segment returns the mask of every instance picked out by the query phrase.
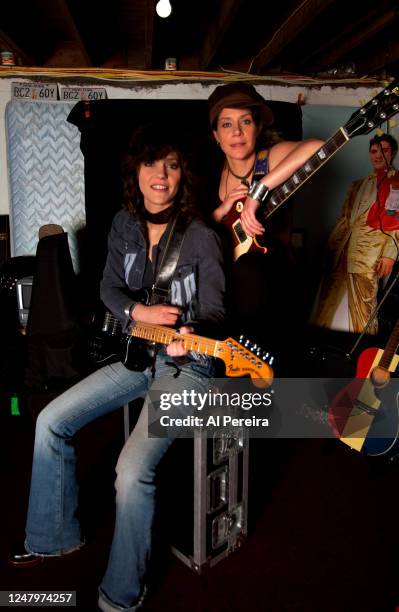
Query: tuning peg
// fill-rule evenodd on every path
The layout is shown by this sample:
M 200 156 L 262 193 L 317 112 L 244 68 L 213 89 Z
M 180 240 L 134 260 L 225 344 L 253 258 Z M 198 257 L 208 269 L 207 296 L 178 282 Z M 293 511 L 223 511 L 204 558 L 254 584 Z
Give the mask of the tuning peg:
M 250 345 L 250 342 L 247 338 L 244 343 L 244 345 L 247 349 Z
M 242 343 L 244 342 L 245 338 L 245 337 L 242 333 L 239 338 L 239 342 Z
M 255 352 L 258 347 L 256 343 L 252 345 L 251 350 L 251 351 Z

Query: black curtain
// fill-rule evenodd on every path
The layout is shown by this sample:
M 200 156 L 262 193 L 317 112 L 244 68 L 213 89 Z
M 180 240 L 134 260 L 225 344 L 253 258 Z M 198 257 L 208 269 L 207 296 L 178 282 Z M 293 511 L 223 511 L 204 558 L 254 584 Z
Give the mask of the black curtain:
M 133 129 L 154 119 L 175 126 L 191 160 L 197 176 L 201 199 L 205 210 L 212 210 L 211 199 L 212 185 L 219 170 L 218 153 L 213 142 L 208 117 L 207 100 L 111 100 L 77 103 L 67 119 L 81 130 L 81 147 L 85 162 L 84 176 L 85 180 L 86 229 L 80 240 L 82 294 L 85 298 L 89 309 L 95 307 L 107 250 L 107 237 L 113 216 L 121 208 L 122 196 L 121 162 Z M 299 105 L 283 102 L 270 102 L 275 118 L 275 126 L 285 140 L 299 140 L 302 136 L 302 124 L 301 111 Z

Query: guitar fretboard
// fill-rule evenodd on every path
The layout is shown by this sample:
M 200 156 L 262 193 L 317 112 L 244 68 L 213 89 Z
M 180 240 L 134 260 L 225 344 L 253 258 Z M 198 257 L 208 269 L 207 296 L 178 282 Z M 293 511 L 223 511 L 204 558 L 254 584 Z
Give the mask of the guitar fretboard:
M 350 139 L 342 127 L 328 140 L 286 181 L 281 185 L 273 190 L 271 196 L 266 202 L 263 208 L 262 213 L 264 220 L 268 218 L 306 181 L 339 150 Z
M 379 364 L 382 368 L 389 369 L 392 359 L 396 352 L 398 348 L 399 344 L 399 319 L 398 319 L 387 343 Z
M 186 335 L 179 334 L 173 329 L 158 325 L 138 322 L 131 331 L 131 335 L 142 339 L 161 344 L 167 345 L 176 340 L 182 341 L 186 351 L 192 351 L 211 356 L 217 356 L 218 346 L 223 343 L 204 337 L 192 334 Z

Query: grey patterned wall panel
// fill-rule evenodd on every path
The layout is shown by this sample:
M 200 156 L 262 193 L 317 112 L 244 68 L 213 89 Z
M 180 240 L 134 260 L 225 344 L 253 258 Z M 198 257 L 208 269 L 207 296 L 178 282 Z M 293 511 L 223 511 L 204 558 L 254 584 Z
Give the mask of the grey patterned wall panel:
M 12 256 L 35 254 L 38 240 L 38 230 L 42 225 L 50 223 L 59 224 L 68 232 L 71 253 L 75 268 L 78 269 L 78 256 L 76 238 L 76 231 L 85 225 L 84 186 L 84 162 L 80 147 L 80 134 L 77 128 L 65 120 L 73 106 L 67 103 L 44 103 L 15 101 L 8 104 L 6 112 L 10 190 L 10 214 L 11 252 Z

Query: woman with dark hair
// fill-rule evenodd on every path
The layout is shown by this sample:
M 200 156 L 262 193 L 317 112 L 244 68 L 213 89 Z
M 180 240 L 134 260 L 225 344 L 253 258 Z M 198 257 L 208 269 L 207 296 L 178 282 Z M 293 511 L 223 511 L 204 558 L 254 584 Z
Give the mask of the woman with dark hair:
M 244 83 L 217 86 L 208 100 L 210 122 L 216 142 L 224 155 L 218 183 L 217 204 L 212 215 L 216 222 L 226 222 L 232 231 L 233 224 L 239 223 L 241 234 L 234 252 L 235 265 L 232 270 L 232 330 L 238 332 L 243 331 L 273 350 L 280 348 L 283 328 L 288 340 L 288 324 L 294 325 L 292 302 L 295 296 L 293 285 L 294 272 L 290 246 L 289 220 L 284 211 L 273 217 L 268 233 L 268 254 L 264 255 L 262 249 L 255 249 L 256 236 L 264 234 L 264 228 L 255 216 L 261 200 L 265 198 L 268 191 L 282 183 L 306 161 L 323 142 L 318 140 L 295 142 L 281 141 L 270 128 L 273 121 L 273 114 L 263 98 L 252 85 Z M 243 248 L 245 235 L 254 239 L 251 251 L 246 252 Z M 236 220 L 236 214 L 230 215 L 235 210 L 241 213 Z
M 143 221 L 149 216 L 144 204 L 144 195 L 140 189 L 138 169 L 142 163 L 148 166 L 149 161 L 163 159 L 174 153 L 181 171 L 182 177 L 180 182 L 177 197 L 179 204 L 179 216 L 187 221 L 198 215 L 197 203 L 195 199 L 194 178 L 186 158 L 182 153 L 184 148 L 174 130 L 163 127 L 160 132 L 156 125 L 151 126 L 147 125 L 135 131 L 129 144 L 129 148 L 123 163 L 124 207 L 132 215 L 139 218 Z M 175 209 L 169 207 L 166 216 L 171 215 Z M 169 144 L 160 144 L 164 140 Z
M 14 566 L 27 567 L 38 564 L 47 556 L 63 556 L 77 551 L 84 543 L 76 515 L 78 500 L 75 451 L 72 442 L 74 436 L 85 425 L 138 397 L 147 397 L 141 414 L 119 457 L 117 465 L 115 530 L 107 568 L 100 587 L 98 606 L 105 611 L 140 609 L 145 592 L 146 567 L 150 553 L 156 489 L 155 484 L 156 467 L 174 440 L 173 433 L 166 431 L 162 437 L 148 437 L 148 391 L 175 397 L 190 392 L 206 392 L 213 372 L 213 358 L 195 353 L 187 354 L 181 341 L 176 341 L 156 353 L 151 367 L 141 371 L 129 371 L 120 361 L 103 367 L 58 397 L 43 410 L 37 420 L 34 455 L 25 545 L 12 553 L 10 561 Z M 164 132 L 160 126 L 149 126 L 135 134 L 127 156 L 124 170 L 125 208 L 115 215 L 109 238 L 108 255 L 101 286 L 101 296 L 105 304 L 121 322 L 126 330 L 146 323 L 179 327 L 182 334 L 195 330 L 201 333 L 206 329 L 220 330 L 224 315 L 224 278 L 219 242 L 215 233 L 198 220 L 192 203 L 191 178 L 181 149 L 173 135 Z M 176 267 L 172 274 L 167 298 L 160 303 L 144 304 L 135 299 L 132 292 L 157 283 L 167 245 L 173 244 L 173 234 L 177 228 L 184 234 Z

